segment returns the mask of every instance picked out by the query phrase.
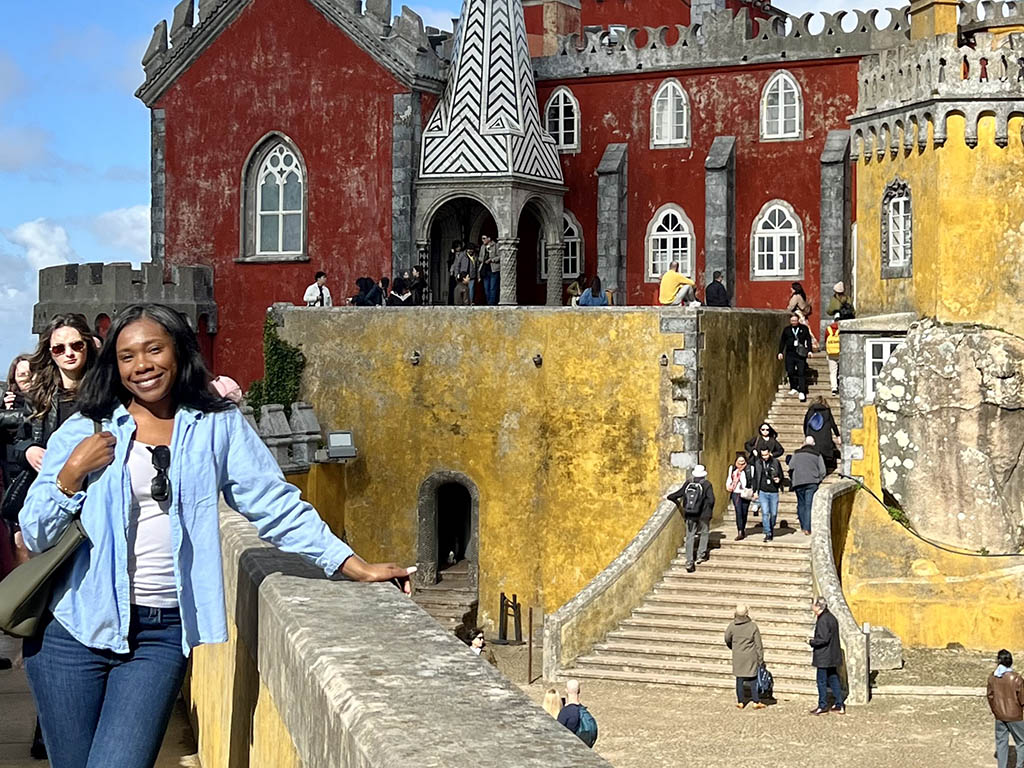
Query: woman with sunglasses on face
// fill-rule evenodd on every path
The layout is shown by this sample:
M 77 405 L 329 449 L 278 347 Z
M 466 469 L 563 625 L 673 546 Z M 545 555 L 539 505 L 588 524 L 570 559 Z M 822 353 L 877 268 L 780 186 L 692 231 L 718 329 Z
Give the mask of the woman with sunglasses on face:
M 408 577 L 415 569 L 365 562 L 333 534 L 295 487 L 287 483 L 271 454 L 234 404 L 212 393 L 195 334 L 177 312 L 163 305 L 141 304 L 125 308 L 112 323 L 97 362 L 82 386 L 81 412 L 57 431 L 20 517 L 28 548 L 39 553 L 52 546 L 77 513 L 89 539 L 74 554 L 55 588 L 45 629 L 25 645 L 25 664 L 54 768 L 147 768 L 154 763 L 193 646 L 227 640 L 220 544 L 218 497 L 256 524 L 260 537 L 316 563 L 328 576 L 338 573 L 357 581 L 399 580 L 409 592 Z

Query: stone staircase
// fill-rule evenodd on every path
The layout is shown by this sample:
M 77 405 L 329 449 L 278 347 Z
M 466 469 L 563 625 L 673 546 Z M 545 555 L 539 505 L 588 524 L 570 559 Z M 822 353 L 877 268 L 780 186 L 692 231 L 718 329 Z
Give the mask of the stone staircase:
M 448 567 L 439 573 L 439 583 L 432 585 L 414 587 L 412 599 L 419 605 L 443 627 L 462 637 L 476 626 L 478 601 L 477 592 L 469 573 L 468 561 L 464 560 L 456 564 Z
M 810 605 L 813 596 L 810 557 L 810 538 L 799 533 L 794 493 L 785 490 L 780 497 L 779 521 L 787 526 L 777 529 L 773 543 L 761 541 L 760 518 L 749 517 L 746 540 L 736 541 L 735 517 L 730 503 L 725 519 L 712 529 L 709 562 L 698 565 L 696 573 L 686 574 L 684 549 L 680 547 L 668 570 L 640 606 L 587 655 L 577 658 L 576 667 L 564 673 L 563 677 L 612 680 L 732 689 L 731 652 L 724 645 L 723 635 L 737 603 L 745 603 L 759 627 L 765 649 L 765 661 L 774 677 L 776 694 L 812 694 L 817 691 L 807 638 L 813 633 L 814 620 Z M 820 394 L 826 397 L 838 419 L 838 399 L 830 395 L 826 360 L 811 359 L 820 383 L 811 386 L 807 404 L 788 394 L 788 384 L 781 385 L 767 419 L 778 431 L 787 456 L 803 443 L 803 418 L 809 403 Z M 713 467 L 711 477 L 717 494 L 724 494 L 724 471 Z

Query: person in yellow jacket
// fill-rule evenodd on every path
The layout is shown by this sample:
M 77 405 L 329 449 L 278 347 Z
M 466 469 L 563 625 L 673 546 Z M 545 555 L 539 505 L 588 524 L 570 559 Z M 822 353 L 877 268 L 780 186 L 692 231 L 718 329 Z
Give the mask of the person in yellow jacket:
M 833 322 L 826 328 L 825 339 L 825 347 L 828 363 L 831 388 L 832 394 L 838 394 L 838 372 L 840 351 L 839 326 L 838 324 L 840 317 L 839 313 L 835 313 Z
M 661 305 L 683 305 L 688 303 L 694 306 L 698 305 L 694 288 L 695 284 L 694 280 L 679 272 L 679 261 L 671 261 L 668 271 L 663 274 L 660 282 L 659 301 Z

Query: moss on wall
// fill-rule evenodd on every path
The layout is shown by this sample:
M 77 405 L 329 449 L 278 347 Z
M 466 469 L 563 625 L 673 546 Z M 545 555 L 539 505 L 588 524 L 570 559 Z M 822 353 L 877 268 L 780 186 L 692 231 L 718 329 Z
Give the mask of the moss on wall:
M 1002 149 L 995 144 L 995 119 L 987 116 L 979 121 L 977 147 L 971 148 L 964 142 L 965 124 L 963 116 L 951 115 L 947 123 L 948 137 L 943 147 L 932 147 L 930 125 L 927 149 L 883 157 L 857 160 L 857 302 L 860 315 L 907 311 L 949 322 L 979 322 L 1019 333 L 1024 327 L 1024 280 L 1020 268 L 1020 257 L 1024 250 L 1024 147 L 1021 140 L 1022 117 L 1010 120 L 1008 146 Z M 886 185 L 898 177 L 909 184 L 913 205 L 913 274 L 911 278 L 881 279 L 881 231 L 882 199 Z

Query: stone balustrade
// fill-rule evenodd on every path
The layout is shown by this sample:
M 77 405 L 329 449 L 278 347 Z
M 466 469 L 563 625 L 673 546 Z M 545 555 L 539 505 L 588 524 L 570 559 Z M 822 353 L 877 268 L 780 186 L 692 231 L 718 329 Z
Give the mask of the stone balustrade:
M 285 474 L 306 472 L 314 462 L 314 456 L 322 441 L 322 430 L 311 404 L 303 402 L 296 402 L 290 408 L 291 414 L 290 418 L 286 415 L 284 406 L 279 404 L 270 404 L 262 406 L 260 419 L 257 424 L 253 410 L 249 405 L 242 405 L 243 415 L 267 446 Z

